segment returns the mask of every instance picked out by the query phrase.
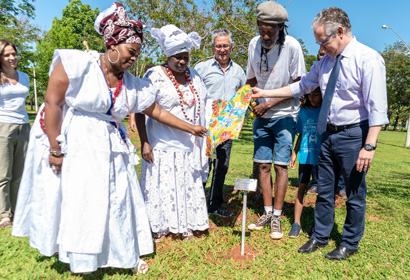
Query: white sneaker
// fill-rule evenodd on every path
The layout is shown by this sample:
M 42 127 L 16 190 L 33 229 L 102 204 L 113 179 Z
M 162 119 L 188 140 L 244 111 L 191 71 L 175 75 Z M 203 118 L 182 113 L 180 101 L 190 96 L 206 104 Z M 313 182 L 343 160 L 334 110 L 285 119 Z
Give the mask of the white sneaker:
M 255 230 L 261 230 L 264 226 L 269 224 L 271 221 L 272 216 L 272 212 L 266 213 L 266 210 L 262 216 L 261 216 L 257 222 L 252 224 L 248 225 L 248 229 Z
M 283 231 L 281 225 L 281 218 L 282 217 L 273 215 L 271 220 L 271 224 L 270 237 L 273 239 L 277 240 L 282 238 L 283 236 Z

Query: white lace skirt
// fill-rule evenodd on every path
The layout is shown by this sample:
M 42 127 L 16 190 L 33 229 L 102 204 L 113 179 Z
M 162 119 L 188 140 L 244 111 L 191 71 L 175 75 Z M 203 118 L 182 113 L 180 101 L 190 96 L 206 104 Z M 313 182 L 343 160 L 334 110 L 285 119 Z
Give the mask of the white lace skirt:
M 173 233 L 183 233 L 189 230 L 205 230 L 209 228 L 208 216 L 205 196 L 202 183 L 201 170 L 194 170 L 193 153 L 167 151 L 154 149 L 154 163 L 150 164 L 143 160 L 141 172 L 141 188 L 150 222 L 152 231 L 156 232 L 168 230 Z

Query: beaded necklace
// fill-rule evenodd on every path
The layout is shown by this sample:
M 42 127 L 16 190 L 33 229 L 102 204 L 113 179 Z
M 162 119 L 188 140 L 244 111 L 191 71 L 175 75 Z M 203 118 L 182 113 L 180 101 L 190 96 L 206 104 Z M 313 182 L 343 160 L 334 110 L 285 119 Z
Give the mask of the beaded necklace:
M 127 130 L 125 135 L 124 131 L 119 127 L 115 114 L 115 103 L 116 99 L 119 95 L 121 92 L 122 87 L 124 83 L 123 82 L 123 74 L 120 75 L 116 84 L 114 94 L 112 93 L 111 88 L 111 84 L 109 78 L 108 71 L 105 60 L 105 54 L 103 54 L 104 68 L 107 77 L 106 80 L 111 98 L 112 99 L 112 103 L 110 108 L 107 113 L 107 114 L 111 114 L 110 110 L 112 107 L 113 118 L 114 116 L 114 122 L 110 122 L 112 125 L 116 127 L 120 135 L 120 139 L 124 141 L 126 144 L 126 139 L 130 137 Z M 127 104 L 128 115 L 130 114 L 129 107 L 127 92 L 125 87 L 126 102 Z
M 179 89 L 179 85 L 175 77 L 172 72 L 169 68 L 168 63 L 165 63 L 165 67 L 168 75 L 176 90 L 179 96 L 179 100 L 181 108 L 182 111 L 186 120 L 192 123 L 193 123 L 199 118 L 200 112 L 200 106 L 201 104 L 198 92 L 197 92 L 192 83 L 192 82 L 189 77 L 189 72 L 188 67 L 185 71 L 185 77 L 188 85 L 193 95 L 193 99 L 191 103 L 186 102 L 183 95 L 182 91 Z M 197 111 L 195 115 L 194 119 L 189 118 L 186 113 L 184 107 L 184 103 L 186 106 L 190 106 L 194 105 L 195 101 L 196 99 L 198 102 Z

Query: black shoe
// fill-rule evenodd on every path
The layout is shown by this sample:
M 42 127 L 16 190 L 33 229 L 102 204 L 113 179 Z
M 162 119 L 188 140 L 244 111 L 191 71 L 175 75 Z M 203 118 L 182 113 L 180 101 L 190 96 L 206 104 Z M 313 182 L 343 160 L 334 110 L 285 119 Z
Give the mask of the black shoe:
M 343 246 L 339 246 L 339 247 L 327 254 L 326 257 L 327 258 L 331 260 L 341 260 L 345 259 L 354 254 L 359 250 L 357 249 L 349 249 Z
M 222 206 L 217 209 L 212 211 L 211 209 L 209 212 L 209 214 L 218 216 L 223 217 L 229 217 L 233 216 L 233 213 L 232 213 L 223 207 Z
M 327 246 L 327 244 L 323 243 L 321 243 L 313 239 L 310 239 L 309 241 L 305 243 L 302 247 L 299 248 L 298 252 L 301 253 L 310 253 L 316 251 L 318 247 L 320 247 L 322 248 Z

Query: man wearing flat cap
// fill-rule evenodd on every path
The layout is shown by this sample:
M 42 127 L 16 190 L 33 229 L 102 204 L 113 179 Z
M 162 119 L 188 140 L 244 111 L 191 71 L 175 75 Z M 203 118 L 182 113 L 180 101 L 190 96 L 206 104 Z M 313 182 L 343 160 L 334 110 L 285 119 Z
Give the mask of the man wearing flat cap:
M 270 223 L 271 227 L 270 235 L 271 239 L 281 239 L 283 235 L 281 224 L 281 214 L 288 183 L 288 174 L 287 167 L 290 161 L 296 128 L 296 122 L 299 106 L 299 100 L 294 98 L 273 99 L 269 98 L 260 98 L 254 112 L 256 116 L 253 126 L 254 150 L 253 162 L 258 165 L 258 179 L 261 187 L 264 205 L 264 213 L 257 222 L 248 226 L 249 229 L 259 230 Z M 297 40 L 285 34 L 285 23 L 288 19 L 288 14 L 284 7 L 273 1 L 266 1 L 257 6 L 257 23 L 260 35 L 251 40 L 248 51 L 247 84 L 264 89 L 273 89 L 282 87 L 300 79 L 305 72 L 305 67 L 302 49 Z M 272 204 L 272 196 L 271 173 L 272 161 L 276 176 L 274 184 L 274 208 Z

